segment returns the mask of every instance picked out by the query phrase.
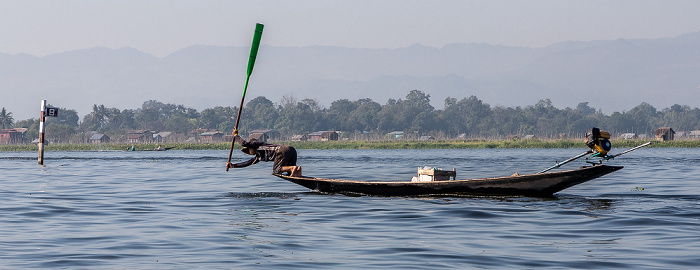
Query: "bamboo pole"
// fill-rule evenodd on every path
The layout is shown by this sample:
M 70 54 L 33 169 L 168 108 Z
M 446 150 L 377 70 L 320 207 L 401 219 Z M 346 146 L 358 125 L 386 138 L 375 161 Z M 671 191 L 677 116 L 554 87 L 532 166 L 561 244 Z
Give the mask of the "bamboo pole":
M 44 136 L 45 128 L 45 117 L 46 107 L 47 101 L 42 99 L 41 104 L 40 118 L 39 133 L 39 141 L 38 146 L 39 150 L 38 155 L 38 165 L 43 165 L 44 157 L 44 150 L 45 134 Z

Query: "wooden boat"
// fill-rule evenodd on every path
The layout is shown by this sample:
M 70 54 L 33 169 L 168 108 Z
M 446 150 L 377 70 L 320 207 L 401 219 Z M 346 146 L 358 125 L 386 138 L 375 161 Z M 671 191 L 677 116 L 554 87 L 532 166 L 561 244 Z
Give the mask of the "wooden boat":
M 389 182 L 345 180 L 300 176 L 302 177 L 295 177 L 279 174 L 274 175 L 318 192 L 329 193 L 355 194 L 385 196 L 410 196 L 433 195 L 511 195 L 534 196 L 548 196 L 565 189 L 608 174 L 624 168 L 621 166 L 595 165 L 578 168 L 580 169 L 522 175 L 516 175 L 501 177 L 460 180 L 438 180 L 427 182 L 417 182 L 407 181 Z

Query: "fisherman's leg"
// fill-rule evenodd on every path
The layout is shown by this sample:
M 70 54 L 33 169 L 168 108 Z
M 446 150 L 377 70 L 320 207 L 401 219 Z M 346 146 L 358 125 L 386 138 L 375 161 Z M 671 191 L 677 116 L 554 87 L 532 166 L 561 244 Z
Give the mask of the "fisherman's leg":
M 294 176 L 295 166 L 282 166 L 281 168 L 281 172 L 279 173 L 290 173 L 287 175 L 291 176 Z
M 289 175 L 293 177 L 300 177 L 302 174 L 302 168 L 299 166 L 283 166 L 282 168 L 282 172 L 289 172 Z
M 297 156 L 296 150 L 290 146 L 282 146 L 278 151 L 277 156 L 275 159 L 275 164 L 274 169 L 279 170 L 278 174 L 287 172 L 291 176 L 301 176 L 301 168 L 298 166 L 296 166 Z
M 302 175 L 302 168 L 296 164 L 297 162 L 297 154 L 296 150 L 292 147 L 290 146 L 288 151 L 287 152 L 286 156 L 288 157 L 288 162 L 287 164 L 294 168 L 292 170 L 290 174 L 290 175 L 294 177 L 301 177 Z

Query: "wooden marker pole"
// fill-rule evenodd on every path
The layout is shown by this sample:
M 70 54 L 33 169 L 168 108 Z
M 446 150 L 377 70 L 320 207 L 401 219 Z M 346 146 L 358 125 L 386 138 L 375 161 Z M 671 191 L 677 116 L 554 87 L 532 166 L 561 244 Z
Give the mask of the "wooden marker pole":
M 43 165 L 44 155 L 44 144 L 45 136 L 44 138 L 45 126 L 46 107 L 47 101 L 42 99 L 41 104 L 40 118 L 39 133 L 39 141 L 38 146 L 39 150 L 38 157 L 38 163 L 39 165 Z

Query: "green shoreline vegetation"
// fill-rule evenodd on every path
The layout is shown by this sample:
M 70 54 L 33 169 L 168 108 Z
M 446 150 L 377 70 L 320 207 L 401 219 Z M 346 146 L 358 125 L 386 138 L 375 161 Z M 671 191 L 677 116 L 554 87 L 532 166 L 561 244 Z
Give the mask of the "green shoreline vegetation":
M 299 149 L 318 149 L 322 150 L 329 149 L 488 149 L 549 148 L 586 148 L 581 140 L 520 140 L 516 141 L 508 140 L 469 140 L 467 141 L 337 141 L 303 141 L 273 142 L 277 144 L 287 144 Z M 133 144 L 136 151 L 143 151 L 152 150 L 158 147 L 167 148 L 174 150 L 230 150 L 230 141 L 220 143 L 187 143 Z M 45 147 L 45 151 L 126 151 L 131 148 L 132 144 L 50 144 Z M 681 140 L 677 141 L 653 141 L 649 147 L 688 148 L 700 148 L 700 140 Z M 646 143 L 649 140 L 612 140 L 613 151 L 619 151 Z M 21 145 L 0 145 L 0 152 L 19 151 L 38 151 L 38 146 L 31 144 Z M 241 149 L 237 143 L 234 148 Z

